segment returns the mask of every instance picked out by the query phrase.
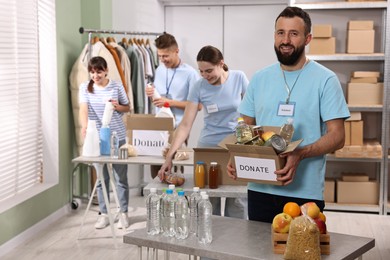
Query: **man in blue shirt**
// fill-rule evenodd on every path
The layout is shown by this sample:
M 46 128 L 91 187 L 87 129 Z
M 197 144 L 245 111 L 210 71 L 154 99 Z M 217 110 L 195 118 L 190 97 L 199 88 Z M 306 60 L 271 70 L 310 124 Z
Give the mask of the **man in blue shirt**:
M 285 155 L 287 164 L 281 169 L 276 171 L 278 181 L 283 182 L 282 186 L 253 183 L 248 183 L 248 219 L 271 223 L 275 215 L 283 211 L 283 207 L 286 202 L 292 201 L 301 205 L 312 200 L 318 205 L 322 211 L 325 205 L 323 196 L 326 162 L 325 155 L 343 147 L 345 135 L 344 128 L 344 120 L 350 116 L 340 83 L 335 73 L 316 62 L 308 59 L 305 54 L 305 46 L 311 42 L 311 20 L 308 14 L 298 7 L 286 7 L 277 18 L 275 23 L 274 48 L 279 62 L 271 65 L 257 72 L 252 79 L 243 100 L 238 109 L 248 124 L 255 125 L 282 126 L 289 116 L 293 118 L 295 130 L 293 140 L 303 139 L 302 145 L 292 152 Z M 233 179 L 235 170 L 229 162 L 228 169 L 229 174 Z

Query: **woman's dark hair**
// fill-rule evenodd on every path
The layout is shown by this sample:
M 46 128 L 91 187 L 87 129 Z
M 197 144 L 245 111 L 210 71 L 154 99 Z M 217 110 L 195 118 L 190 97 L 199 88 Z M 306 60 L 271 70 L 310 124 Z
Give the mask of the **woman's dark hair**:
M 88 64 L 88 72 L 95 71 L 104 71 L 108 68 L 106 60 L 102 57 L 98 56 L 91 58 Z M 88 91 L 89 93 L 93 93 L 93 85 L 94 83 L 92 79 L 91 79 L 88 85 Z
M 201 61 L 208 62 L 214 65 L 219 65 L 219 64 L 224 58 L 220 50 L 215 47 L 208 45 L 209 46 L 204 46 L 199 52 L 197 56 L 197 61 Z M 223 67 L 224 71 L 228 71 L 228 66 L 225 64 L 223 64 Z
M 279 15 L 276 19 L 275 21 L 275 25 L 276 23 L 280 17 L 285 17 L 292 18 L 297 17 L 301 18 L 304 22 L 305 26 L 305 36 L 306 36 L 311 32 L 311 28 L 312 24 L 311 19 L 308 13 L 298 7 L 294 7 L 288 6 L 290 7 L 286 7 Z

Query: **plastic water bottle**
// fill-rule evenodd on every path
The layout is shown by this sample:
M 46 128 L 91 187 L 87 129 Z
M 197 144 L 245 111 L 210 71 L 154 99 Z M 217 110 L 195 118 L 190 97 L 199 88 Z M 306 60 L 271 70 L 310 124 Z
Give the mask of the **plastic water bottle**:
M 281 127 L 279 135 L 282 136 L 288 145 L 291 141 L 292 137 L 294 133 L 293 118 L 288 118 L 286 123 Z
M 198 192 L 200 191 L 199 187 L 195 187 L 193 188 L 193 192 L 190 196 L 189 202 L 190 214 L 190 220 L 189 229 L 191 234 L 196 234 L 197 230 L 197 222 L 198 214 L 197 210 L 198 202 L 200 201 L 201 197 L 200 193 Z
M 169 189 L 166 191 L 167 195 L 163 201 L 163 235 L 167 237 L 174 237 L 175 235 L 175 198 L 173 195 L 173 191 Z
M 188 202 L 184 195 L 184 191 L 179 191 L 177 200 L 175 204 L 175 237 L 178 239 L 185 239 L 188 237 L 189 233 L 189 207 Z
M 166 196 L 167 196 L 166 192 L 167 190 L 168 189 L 164 188 L 162 189 L 162 193 L 160 197 L 160 212 L 159 210 L 160 218 L 160 233 L 163 233 L 164 231 L 164 227 L 163 229 L 164 223 L 163 219 L 164 221 L 163 212 L 164 212 L 163 207 L 164 206 L 163 201 Z
M 156 188 L 151 188 L 150 190 L 150 194 L 148 195 L 146 199 L 147 219 L 147 234 L 152 235 L 156 235 L 160 233 L 160 197 L 156 192 Z
M 245 122 L 243 118 L 239 117 L 237 121 L 238 122 L 236 127 L 235 130 L 235 135 L 238 143 L 242 144 L 252 139 L 252 132 L 250 127 Z
M 156 117 L 166 117 L 173 118 L 173 125 L 175 125 L 175 118 L 173 113 L 168 102 L 165 102 L 163 106 L 163 108 L 162 106 L 156 115 Z
M 211 243 L 212 241 L 212 222 L 211 218 L 212 214 L 212 206 L 209 200 L 209 198 L 208 194 L 203 194 L 202 196 L 202 200 L 199 202 L 198 207 L 198 230 L 197 235 L 199 244 L 204 244 L 206 245 Z
M 110 151 L 111 158 L 115 158 L 118 159 L 119 153 L 119 138 L 116 131 L 113 131 L 111 137 L 111 153 Z

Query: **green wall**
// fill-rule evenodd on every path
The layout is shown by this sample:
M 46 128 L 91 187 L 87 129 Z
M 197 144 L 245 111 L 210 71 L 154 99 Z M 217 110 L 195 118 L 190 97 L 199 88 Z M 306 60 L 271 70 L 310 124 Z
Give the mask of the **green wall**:
M 68 0 L 66 1 L 56 0 L 57 51 L 58 79 L 59 147 L 59 184 L 52 188 L 36 196 L 1 214 L 0 215 L 1 230 L 0 235 L 0 246 L 14 237 L 63 207 L 69 204 L 70 200 L 70 180 L 73 168 L 71 161 L 75 154 L 75 148 L 74 127 L 68 78 L 73 64 L 77 58 L 87 41 L 84 35 L 79 34 L 79 27 L 84 26 L 85 28 L 96 29 L 102 28 L 107 29 L 111 28 L 112 13 L 111 0 Z

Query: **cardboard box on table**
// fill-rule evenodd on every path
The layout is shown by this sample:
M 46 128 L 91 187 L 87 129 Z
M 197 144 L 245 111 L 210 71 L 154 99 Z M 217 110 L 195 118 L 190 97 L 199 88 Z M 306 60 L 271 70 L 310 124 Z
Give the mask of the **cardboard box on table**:
M 232 165 L 236 168 L 237 180 L 248 182 L 253 182 L 277 185 L 281 185 L 281 182 L 277 181 L 274 171 L 283 168 L 287 160 L 278 156 L 278 155 L 272 147 L 252 145 L 248 145 L 236 144 L 236 139 L 234 135 L 230 135 L 220 142 L 219 146 L 228 150 Z M 283 153 L 287 153 L 293 151 L 303 141 L 302 139 L 290 143 L 287 148 Z M 278 134 L 280 127 L 263 126 L 264 131 L 272 131 Z
M 154 117 L 156 115 L 146 114 L 132 114 L 127 116 L 127 135 L 129 139 L 129 143 L 134 146 L 137 151 L 137 155 L 162 156 L 162 152 L 168 144 L 169 137 L 173 133 L 174 127 L 174 123 L 173 118 Z

